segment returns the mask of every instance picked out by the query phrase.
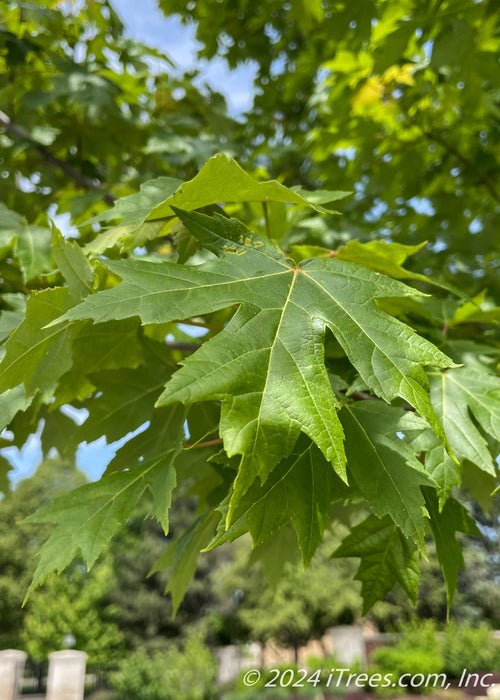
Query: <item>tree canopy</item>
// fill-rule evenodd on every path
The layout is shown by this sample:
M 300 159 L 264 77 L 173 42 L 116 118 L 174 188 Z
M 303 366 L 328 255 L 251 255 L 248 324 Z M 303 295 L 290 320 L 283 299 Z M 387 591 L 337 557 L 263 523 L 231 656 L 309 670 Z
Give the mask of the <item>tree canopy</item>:
M 365 611 L 399 585 L 416 602 L 420 562 L 433 538 L 451 602 L 463 560 L 458 534 L 481 535 L 466 504 L 488 511 L 497 485 L 500 425 L 498 240 L 494 236 L 500 205 L 496 182 L 498 130 L 499 10 L 494 2 L 429 1 L 218 3 L 159 3 L 164 10 L 195 20 L 202 56 L 257 62 L 254 109 L 236 119 L 228 116 L 223 98 L 178 75 L 162 52 L 131 41 L 110 2 L 89 1 L 61 6 L 5 4 L 0 9 L 0 113 L 3 181 L 0 226 L 3 358 L 0 365 L 2 446 L 21 446 L 38 429 L 44 450 L 72 459 L 78 446 L 104 438 L 117 449 L 100 480 L 82 486 L 42 507 L 29 520 L 56 526 L 41 551 L 31 590 L 80 555 L 90 567 L 145 497 L 151 497 L 150 513 L 168 533 L 170 512 L 187 495 L 197 501 L 192 520 L 154 565 L 153 572 L 170 567 L 167 589 L 178 608 L 201 553 L 250 533 L 257 553 L 280 538 L 290 523 L 296 536 L 274 551 L 286 560 L 295 547 L 307 566 L 333 521 L 348 524 L 348 534 L 332 555 L 361 559 L 355 578 L 361 580 Z M 65 211 L 79 228 L 60 232 L 50 217 Z M 9 463 L 0 462 L 1 483 L 7 488 Z

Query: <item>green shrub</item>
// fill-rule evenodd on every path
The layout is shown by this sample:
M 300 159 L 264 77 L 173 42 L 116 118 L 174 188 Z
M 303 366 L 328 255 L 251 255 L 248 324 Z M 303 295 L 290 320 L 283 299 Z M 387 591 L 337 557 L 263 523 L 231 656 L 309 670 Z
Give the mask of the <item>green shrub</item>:
M 287 700 L 291 697 L 302 700 L 322 697 L 323 689 L 323 680 L 316 685 L 307 682 L 307 678 L 313 673 L 313 670 L 308 670 L 308 675 L 301 681 L 302 674 L 299 674 L 299 667 L 293 664 L 289 663 L 285 665 L 277 665 L 273 668 L 280 670 L 280 675 L 276 677 L 276 672 L 271 669 L 262 670 L 261 677 L 258 683 L 251 687 L 246 687 L 244 681 L 246 671 L 241 672 L 233 690 L 224 695 L 224 700 L 276 700 L 280 699 Z M 281 674 L 291 669 L 294 673 L 293 679 L 287 687 L 281 687 L 280 682 Z M 303 682 L 303 687 L 292 687 L 293 682 Z M 275 687 L 265 687 L 266 683 L 274 681 Z M 289 676 L 285 676 L 285 680 L 289 680 Z
M 150 656 L 143 651 L 133 652 L 123 661 L 119 670 L 111 678 L 111 684 L 118 691 L 118 700 L 179 700 L 210 700 L 215 697 L 216 664 L 208 647 L 197 636 L 191 636 L 186 639 L 182 649 L 172 646 L 164 653 L 158 652 Z
M 376 650 L 371 657 L 376 667 L 370 669 L 369 674 L 379 673 L 383 676 L 390 673 L 396 684 L 403 674 L 421 674 L 426 677 L 430 674 L 438 674 L 444 672 L 444 661 L 434 622 L 430 620 L 416 621 L 402 627 L 400 637 L 395 645 L 391 647 L 383 647 Z M 417 687 L 410 687 L 408 678 L 403 680 L 409 687 L 378 687 L 375 692 L 379 695 L 384 696 L 400 695 L 409 692 L 416 692 L 423 694 L 432 692 L 433 688 L 429 685 L 421 685 Z
M 500 644 L 494 640 L 490 629 L 484 624 L 477 626 L 451 624 L 447 626 L 443 647 L 443 653 L 446 672 L 453 677 L 460 677 L 464 669 L 474 672 L 484 671 L 489 672 L 500 671 Z

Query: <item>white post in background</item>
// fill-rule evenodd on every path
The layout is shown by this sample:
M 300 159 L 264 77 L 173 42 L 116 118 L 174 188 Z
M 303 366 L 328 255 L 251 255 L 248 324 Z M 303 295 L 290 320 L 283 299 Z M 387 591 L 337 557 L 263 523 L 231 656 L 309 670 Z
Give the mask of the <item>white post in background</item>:
M 366 668 L 366 656 L 362 628 L 355 626 L 348 625 L 333 627 L 326 631 L 330 639 L 330 644 L 332 651 L 340 662 L 348 667 L 356 661 L 360 662 L 362 667 Z
M 87 656 L 85 652 L 73 650 L 66 650 L 62 651 L 54 652 L 49 655 L 49 668 L 47 686 L 47 700 L 83 700 L 84 694 L 85 672 Z
M 21 689 L 21 682 L 23 675 L 24 666 L 27 656 L 26 652 L 18 650 L 4 650 L 0 652 L 0 700 L 16 700 L 17 696 Z

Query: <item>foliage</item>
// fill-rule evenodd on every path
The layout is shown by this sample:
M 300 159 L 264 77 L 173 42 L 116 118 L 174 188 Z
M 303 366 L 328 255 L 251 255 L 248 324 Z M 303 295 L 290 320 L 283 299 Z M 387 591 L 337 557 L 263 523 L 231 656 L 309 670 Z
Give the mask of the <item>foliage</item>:
M 24 621 L 22 635 L 23 647 L 31 658 L 38 662 L 45 661 L 51 652 L 64 648 L 66 635 L 72 634 L 76 648 L 87 653 L 89 663 L 105 664 L 118 660 L 123 652 L 123 639 L 117 624 L 117 609 L 106 604 L 106 598 L 113 585 L 111 562 L 108 558 L 94 568 L 92 576 L 86 576 L 85 567 L 73 565 L 63 576 L 51 576 L 42 590 L 32 597 Z
M 283 175 L 287 184 L 299 183 L 309 189 L 324 184 L 333 190 L 356 186 L 357 193 L 344 209 L 345 220 L 324 232 L 332 248 L 352 237 L 378 240 L 385 238 L 411 245 L 431 242 L 421 253 L 419 271 L 425 269 L 475 293 L 488 287 L 498 301 L 498 223 L 500 195 L 497 185 L 500 141 L 497 127 L 500 37 L 498 31 L 500 9 L 495 2 L 409 0 L 388 2 L 356 0 L 348 3 L 274 0 L 254 5 L 242 0 L 228 3 L 206 0 L 194 4 L 186 0 L 160 0 L 159 5 L 167 15 L 178 13 L 184 22 L 195 22 L 200 58 L 223 57 L 232 67 L 250 61 L 256 70 L 254 106 L 246 119 L 246 133 L 253 146 L 251 156 L 256 163 L 265 159 L 273 175 Z
M 104 439 L 117 449 L 102 478 L 44 506 L 30 521 L 55 525 L 41 555 L 31 590 L 80 555 L 90 567 L 143 502 L 168 534 L 170 514 L 187 495 L 197 503 L 191 519 L 151 569 L 171 568 L 168 587 L 177 610 L 201 552 L 250 533 L 255 548 L 279 546 L 283 526 L 296 533 L 287 539 L 287 558 L 299 549 L 305 565 L 310 562 L 332 520 L 349 521 L 350 530 L 334 556 L 357 557 L 365 611 L 398 584 L 416 601 L 420 560 L 431 537 L 444 574 L 450 606 L 464 559 L 456 534 L 480 535 L 464 501 L 472 499 L 488 510 L 496 483 L 500 408 L 496 256 L 489 239 L 495 224 L 497 38 L 497 9 L 484 1 L 456 11 L 453 2 L 351 3 L 345 8 L 273 1 L 239 17 L 205 0 L 197 28 L 210 54 L 226 41 L 229 61 L 257 57 L 261 88 L 252 117 L 239 126 L 227 118 L 217 95 L 200 96 L 187 78 L 172 78 L 168 63 L 153 51 L 128 40 L 112 7 L 103 0 L 47 9 L 40 5 L 2 5 L 0 57 L 5 69 L 0 88 L 6 187 L 1 215 L 3 360 L 0 365 L 0 409 L 5 445 L 21 445 L 39 428 L 44 449 L 72 458 L 79 444 Z M 83 226 L 74 241 L 46 223 L 48 202 Z M 217 149 L 242 154 L 248 173 L 225 153 L 204 160 Z M 167 10 L 183 9 L 185 20 L 194 9 L 174 1 Z M 457 37 L 466 31 L 466 53 L 456 50 Z M 83 422 L 72 419 L 66 405 L 82 410 Z M 9 463 L 1 461 L 0 483 L 6 484 Z M 267 58 L 259 58 L 263 43 L 273 47 Z M 439 234 L 431 212 L 439 212 Z
M 394 646 L 377 648 L 372 655 L 372 660 L 375 664 L 377 671 L 383 675 L 391 673 L 393 678 L 397 679 L 406 674 L 422 674 L 426 677 L 430 674 L 441 673 L 444 669 L 444 660 L 441 646 L 437 637 L 435 623 L 429 619 L 423 622 L 415 621 L 402 628 L 400 637 Z M 401 688 L 381 687 L 376 692 L 386 696 L 391 695 L 397 695 L 401 693 Z M 432 686 L 423 685 L 418 687 L 418 693 L 428 693 L 433 691 Z
M 485 624 L 468 624 L 453 622 L 446 624 L 443 633 L 439 633 L 435 621 L 429 619 L 424 621 L 415 620 L 400 627 L 400 635 L 394 645 L 377 649 L 371 654 L 377 670 L 383 674 L 392 673 L 394 678 L 399 678 L 405 673 L 426 675 L 437 673 L 445 673 L 448 678 L 459 678 L 465 669 L 470 672 L 496 672 L 500 666 L 500 646 L 492 637 L 491 629 Z M 376 691 L 386 696 L 400 693 L 401 689 L 381 688 Z M 418 686 L 418 693 L 432 692 L 432 687 Z
M 180 697 L 190 700 L 209 700 L 214 697 L 215 674 L 216 668 L 214 660 L 209 650 L 203 643 L 199 637 L 191 635 L 186 638 L 182 650 L 172 646 L 164 653 L 158 652 L 151 656 L 143 651 L 137 651 L 128 655 L 122 662 L 119 670 L 112 675 L 111 683 L 118 692 L 118 698 L 125 700 L 173 700 Z
M 235 642 L 249 639 L 264 644 L 271 639 L 281 646 L 297 650 L 313 639 L 321 639 L 328 628 L 336 624 L 347 624 L 358 618 L 360 613 L 360 599 L 358 590 L 350 584 L 354 567 L 348 561 L 329 562 L 329 554 L 342 535 L 328 532 L 311 565 L 304 571 L 299 561 L 289 561 L 285 559 L 288 539 L 294 535 L 291 529 L 284 528 L 275 545 L 265 544 L 258 550 L 254 550 L 249 562 L 247 548 L 243 543 L 233 551 L 233 559 L 219 566 L 211 578 L 211 583 L 217 603 L 208 617 L 217 640 Z M 260 566 L 250 566 L 256 555 L 260 558 Z
M 157 176 L 192 176 L 206 158 L 223 148 L 234 127 L 225 113 L 225 102 L 219 94 L 201 95 L 189 79 L 175 78 L 170 61 L 164 54 L 129 38 L 113 5 L 106 0 L 48 5 L 37 0 L 30 3 L 5 2 L 0 9 L 0 98 L 1 122 L 6 132 L 2 136 L 2 198 L 7 206 L 20 212 L 29 220 L 44 219 L 43 213 L 53 203 L 61 211 L 71 211 L 77 224 L 103 209 L 103 200 L 112 204 L 116 193 L 121 196 L 133 193 L 145 181 Z M 34 233 L 41 249 L 45 237 L 37 229 Z M 144 188 L 143 197 L 150 195 L 152 188 Z
M 46 529 L 39 526 L 26 524 L 22 521 L 38 507 L 44 503 L 48 503 L 53 496 L 85 483 L 84 475 L 66 462 L 58 460 L 49 460 L 40 466 L 32 477 L 20 481 L 15 488 L 0 501 L 0 647 L 5 648 L 18 648 L 22 646 L 21 633 L 25 616 L 21 606 L 28 586 L 36 566 L 35 554 L 48 533 Z M 36 605 L 37 596 L 33 597 L 32 604 Z
M 287 700 L 292 692 L 294 697 L 299 698 L 323 698 L 322 689 L 319 684 L 308 684 L 304 681 L 304 686 L 300 688 L 280 687 L 279 681 L 276 682 L 275 687 L 265 687 L 267 683 L 274 683 L 277 671 L 281 674 L 288 672 L 285 678 L 285 683 L 291 678 L 295 680 L 301 677 L 299 673 L 299 668 L 296 664 L 288 663 L 285 665 L 276 665 L 273 670 L 268 669 L 263 671 L 258 683 L 251 687 L 247 687 L 243 682 L 244 675 L 243 671 L 235 682 L 235 687 L 223 695 L 223 700 L 271 700 L 280 698 Z M 293 677 L 290 675 L 293 671 Z
M 450 623 L 446 628 L 446 634 L 443 647 L 443 653 L 445 668 L 448 675 L 452 677 L 460 677 L 464 669 L 476 672 L 482 671 L 491 672 L 500 670 L 500 644 L 493 639 L 491 629 L 484 624 L 474 626 L 454 623 Z

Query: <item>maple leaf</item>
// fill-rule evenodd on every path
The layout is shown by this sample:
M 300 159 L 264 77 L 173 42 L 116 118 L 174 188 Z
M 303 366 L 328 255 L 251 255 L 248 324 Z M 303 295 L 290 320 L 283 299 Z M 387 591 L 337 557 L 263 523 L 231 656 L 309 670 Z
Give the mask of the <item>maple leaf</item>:
M 467 459 L 494 476 L 496 472 L 496 466 L 485 439 L 471 417 L 472 416 L 486 433 L 496 439 L 500 434 L 500 378 L 489 372 L 476 370 L 468 367 L 447 371 L 431 377 L 431 398 L 438 413 L 442 418 L 443 424 L 451 445 L 461 461 Z
M 26 398 L 40 392 L 44 396 L 51 396 L 59 378 L 72 366 L 71 353 L 72 340 L 82 324 L 65 323 L 49 328 L 45 326 L 71 306 L 67 288 L 55 288 L 36 293 L 28 301 L 25 319 L 10 336 L 5 346 L 6 352 L 0 367 L 0 391 L 5 391 L 23 383 L 26 390 Z
M 446 584 L 448 606 L 450 605 L 457 586 L 458 576 L 458 569 L 464 569 L 464 562 L 462 548 L 456 537 L 457 532 L 473 535 L 480 536 L 481 534 L 475 523 L 462 504 L 452 498 L 448 499 L 440 511 L 438 497 L 434 489 L 424 487 L 423 491 L 430 517 L 430 525 L 436 545 L 436 553 L 442 568 Z
M 424 518 L 427 514 L 425 503 L 420 487 L 424 485 L 435 485 L 419 461 L 415 452 L 398 434 L 408 430 L 425 429 L 426 423 L 419 417 L 411 413 L 373 401 L 361 401 L 355 405 L 351 404 L 343 407 L 340 416 L 346 435 L 346 450 L 348 461 L 348 473 L 380 519 L 387 514 L 407 537 L 411 538 L 424 548 Z
M 53 570 L 61 572 L 72 560 L 80 549 L 89 569 L 93 565 L 103 548 L 131 515 L 138 501 L 148 486 L 153 496 L 152 513 L 163 526 L 164 532 L 168 532 L 168 514 L 171 503 L 171 495 L 176 483 L 174 461 L 181 448 L 181 443 L 184 436 L 183 425 L 186 410 L 181 406 L 171 407 L 168 418 L 169 430 L 163 442 L 161 451 L 132 469 L 107 475 L 100 480 L 80 487 L 63 496 L 58 497 L 28 518 L 25 522 L 44 523 L 55 523 L 56 529 L 40 550 L 40 559 L 27 595 L 42 583 Z
M 324 531 L 329 518 L 332 503 L 347 495 L 347 488 L 334 472 L 319 450 L 304 434 L 299 439 L 291 454 L 276 467 L 263 485 L 258 478 L 240 500 L 234 511 L 230 526 L 226 529 L 224 517 L 220 522 L 217 535 L 211 543 L 208 549 L 212 549 L 225 542 L 230 542 L 250 531 L 255 546 L 261 545 L 270 535 L 277 532 L 287 521 L 291 521 L 295 529 L 305 565 L 309 563 L 317 547 L 322 540 Z M 227 514 L 229 503 L 229 496 L 221 506 L 220 511 Z M 355 490 L 351 488 L 348 493 L 352 497 Z
M 436 483 L 439 497 L 439 507 L 442 509 L 454 486 L 460 486 L 463 462 L 468 461 L 495 478 L 497 470 L 494 458 L 490 451 L 487 441 L 479 428 L 494 439 L 500 435 L 500 378 L 490 372 L 469 367 L 464 367 L 440 373 L 431 373 L 430 380 L 432 402 L 441 420 L 450 444 L 461 464 L 454 462 L 440 443 L 431 434 L 421 442 L 421 447 L 426 453 L 425 463 L 427 470 Z
M 151 575 L 168 567 L 173 567 L 165 592 L 172 595 L 173 614 L 174 616 L 182 600 L 195 571 L 200 551 L 209 541 L 221 516 L 218 512 L 212 511 L 199 516 L 196 520 L 181 536 L 168 546 L 165 552 L 156 562 L 149 573 Z
M 337 413 L 338 404 L 329 382 L 324 362 L 324 330 L 329 327 L 367 386 L 388 403 L 397 396 L 412 404 L 444 442 L 447 438 L 430 402 L 424 366 L 451 367 L 454 363 L 431 343 L 377 306 L 376 300 L 388 297 L 422 296 L 420 292 L 360 265 L 335 259 L 309 259 L 294 267 L 270 241 L 249 231 L 238 221 L 222 217 L 175 211 L 198 241 L 219 258 L 198 266 L 138 261 L 107 261 L 107 266 L 124 280 L 116 287 L 90 296 L 59 319 L 93 319 L 98 322 L 139 315 L 144 324 L 166 322 L 211 312 L 237 304 L 242 304 L 224 330 L 204 344 L 173 377 L 157 404 L 186 403 L 223 399 L 220 430 L 228 456 L 242 455 L 232 506 L 258 476 L 264 481 L 277 463 L 292 451 L 301 431 L 315 442 L 342 479 L 346 480 L 343 432 Z
M 373 515 L 354 527 L 332 556 L 336 558 L 345 557 L 358 557 L 362 560 L 354 578 L 362 582 L 363 615 L 379 600 L 383 600 L 387 593 L 399 582 L 415 604 L 417 598 L 419 577 L 419 554 L 414 544 L 403 535 L 399 529 L 387 515 L 382 520 Z

